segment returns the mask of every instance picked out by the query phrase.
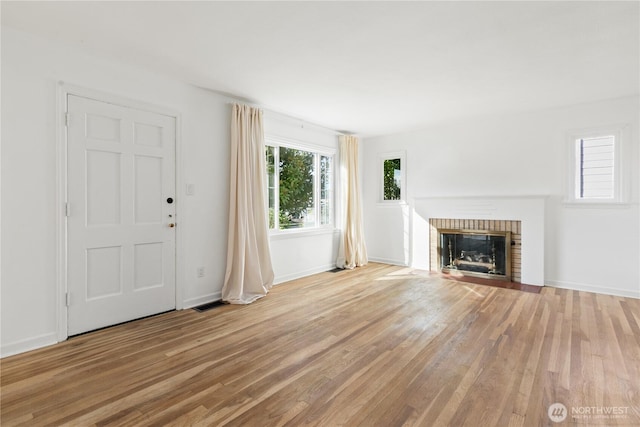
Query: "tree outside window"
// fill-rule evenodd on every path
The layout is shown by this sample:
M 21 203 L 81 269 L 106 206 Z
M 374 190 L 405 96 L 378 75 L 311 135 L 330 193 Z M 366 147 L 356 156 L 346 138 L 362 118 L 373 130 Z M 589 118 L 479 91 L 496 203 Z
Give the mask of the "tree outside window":
M 282 146 L 266 146 L 266 153 L 269 211 L 269 225 L 271 230 L 282 230 L 317 227 L 332 224 L 332 202 L 333 194 L 332 165 L 333 157 L 310 151 Z
M 401 158 L 396 158 L 394 159 L 388 159 L 384 160 L 383 165 L 384 182 L 383 185 L 383 200 L 401 200 L 402 177 L 401 170 Z
M 379 165 L 379 179 L 378 184 L 379 192 L 378 199 L 379 203 L 390 206 L 406 203 L 406 188 L 407 182 L 406 178 L 407 168 L 406 151 L 395 151 L 395 152 L 378 153 Z
M 315 221 L 312 216 L 314 205 L 314 153 L 284 147 L 280 147 L 279 172 L 279 211 L 280 229 L 299 228 L 305 226 L 313 226 Z

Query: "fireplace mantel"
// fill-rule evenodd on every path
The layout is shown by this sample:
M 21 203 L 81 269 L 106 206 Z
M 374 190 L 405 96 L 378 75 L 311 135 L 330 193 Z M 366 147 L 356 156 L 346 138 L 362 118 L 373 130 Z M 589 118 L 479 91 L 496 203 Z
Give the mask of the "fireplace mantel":
M 546 196 L 472 196 L 468 197 L 417 197 L 411 200 L 412 210 L 412 265 L 417 268 L 430 269 L 429 220 L 433 218 L 507 220 L 520 220 L 522 225 L 521 265 L 521 282 L 526 284 L 539 285 L 544 285 L 544 270 L 545 208 Z

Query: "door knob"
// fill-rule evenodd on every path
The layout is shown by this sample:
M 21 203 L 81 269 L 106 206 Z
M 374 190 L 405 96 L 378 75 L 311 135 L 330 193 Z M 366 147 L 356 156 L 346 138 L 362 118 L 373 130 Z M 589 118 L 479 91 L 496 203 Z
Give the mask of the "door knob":
M 170 197 L 166 199 L 166 200 L 168 204 L 172 204 L 174 200 L 174 199 Z
M 175 224 L 174 223 L 170 223 L 169 226 L 170 228 L 174 228 L 175 226 Z

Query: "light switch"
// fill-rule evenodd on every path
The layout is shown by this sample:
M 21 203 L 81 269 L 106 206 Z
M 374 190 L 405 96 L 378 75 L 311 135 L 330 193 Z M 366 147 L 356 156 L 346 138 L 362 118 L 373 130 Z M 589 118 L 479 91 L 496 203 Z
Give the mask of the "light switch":
M 193 184 L 186 184 L 186 195 L 194 195 L 195 189 L 195 185 Z

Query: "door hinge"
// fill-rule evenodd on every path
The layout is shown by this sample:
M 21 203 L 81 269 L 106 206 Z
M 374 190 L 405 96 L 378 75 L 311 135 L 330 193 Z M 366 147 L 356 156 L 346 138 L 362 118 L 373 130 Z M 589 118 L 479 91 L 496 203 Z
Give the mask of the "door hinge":
M 65 204 L 65 215 L 66 217 L 70 217 L 71 213 L 71 210 L 70 205 L 67 201 Z
M 68 291 L 66 294 L 65 292 L 65 301 L 66 307 L 70 307 L 71 303 L 71 295 Z
M 70 122 L 70 115 L 69 113 L 65 113 L 65 126 L 68 127 Z

